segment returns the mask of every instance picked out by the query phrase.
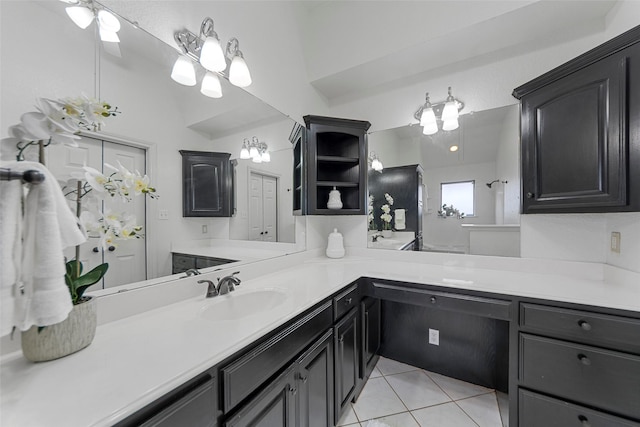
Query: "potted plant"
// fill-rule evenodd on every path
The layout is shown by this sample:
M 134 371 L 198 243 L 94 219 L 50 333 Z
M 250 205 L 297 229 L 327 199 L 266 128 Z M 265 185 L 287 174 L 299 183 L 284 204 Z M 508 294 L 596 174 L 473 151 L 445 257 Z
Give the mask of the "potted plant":
M 384 194 L 386 201 L 387 199 L 387 204 L 382 205 L 380 209 L 384 212 L 380 217 L 382 221 L 382 236 L 386 238 L 390 237 L 392 232 L 392 225 L 391 227 L 392 216 L 390 213 L 391 207 L 394 202 L 393 198 L 387 193 Z
M 156 198 L 155 189 L 149 185 L 149 177 L 129 171 L 120 164 L 116 167 L 106 164 L 104 169 L 110 169 L 111 173 L 107 175 L 85 165 L 84 172 L 72 177 L 62 188 L 65 196 L 75 206 L 75 211 L 89 238 L 99 238 L 103 249 L 113 245 L 115 240 L 122 239 L 143 238 L 142 227 L 135 224 L 135 216 L 123 214 L 115 215 L 108 212 L 93 211 L 81 202 L 88 194 L 96 195 L 100 199 L 118 197 L 128 202 L 132 196 L 143 194 Z M 66 261 L 65 282 L 68 288 L 73 308 L 66 320 L 52 325 L 34 326 L 22 333 L 22 347 L 25 357 L 32 361 L 44 361 L 59 358 L 80 350 L 91 343 L 95 335 L 97 316 L 94 298 L 84 296 L 85 291 L 104 277 L 108 270 L 108 263 L 103 263 L 85 273 L 79 260 L 80 246 L 76 246 L 75 259 Z M 9 132 L 13 137 L 3 141 L 3 150 L 9 142 L 14 144 L 18 161 L 34 157 L 33 148 L 38 147 L 37 159 L 44 164 L 44 149 L 53 144 L 63 144 L 75 146 L 80 129 L 99 130 L 104 118 L 116 115 L 119 111 L 106 103 L 82 98 L 57 100 L 39 99 L 37 103 L 38 112 L 30 112 L 22 115 L 20 124 L 10 127 Z

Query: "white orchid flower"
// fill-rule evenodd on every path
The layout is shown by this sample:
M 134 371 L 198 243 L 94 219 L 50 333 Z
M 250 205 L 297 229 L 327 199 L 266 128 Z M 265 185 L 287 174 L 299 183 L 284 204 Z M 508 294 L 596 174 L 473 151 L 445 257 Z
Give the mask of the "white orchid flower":
M 86 166 L 82 167 L 85 171 L 84 177 L 93 189 L 99 192 L 109 191 L 106 185 L 108 184 L 108 178 L 99 171 L 93 168 Z
M 381 209 L 385 214 L 389 214 L 390 210 L 390 206 L 387 204 L 381 206 Z

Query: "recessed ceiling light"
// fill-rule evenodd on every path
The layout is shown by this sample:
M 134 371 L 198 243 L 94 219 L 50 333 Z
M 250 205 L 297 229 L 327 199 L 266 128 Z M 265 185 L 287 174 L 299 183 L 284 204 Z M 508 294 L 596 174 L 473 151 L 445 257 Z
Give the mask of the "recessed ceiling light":
M 459 147 L 457 145 L 453 145 L 449 147 L 449 151 L 451 152 L 455 152 L 458 151 Z

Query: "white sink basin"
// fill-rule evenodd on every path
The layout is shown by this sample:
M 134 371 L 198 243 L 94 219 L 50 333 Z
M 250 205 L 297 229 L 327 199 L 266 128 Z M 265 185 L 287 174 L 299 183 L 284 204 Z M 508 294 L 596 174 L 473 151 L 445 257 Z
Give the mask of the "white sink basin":
M 210 321 L 235 320 L 259 314 L 273 309 L 284 303 L 287 298 L 287 294 L 281 290 L 273 288 L 268 288 L 243 292 L 236 291 L 220 296 L 215 297 L 205 306 L 200 310 L 200 316 Z

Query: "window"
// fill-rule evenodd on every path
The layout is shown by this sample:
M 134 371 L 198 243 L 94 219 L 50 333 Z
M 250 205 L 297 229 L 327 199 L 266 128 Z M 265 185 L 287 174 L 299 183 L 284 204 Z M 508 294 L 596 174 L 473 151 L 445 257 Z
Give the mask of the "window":
M 449 207 L 453 206 L 458 211 L 465 216 L 474 216 L 474 195 L 475 181 L 461 181 L 463 182 L 441 183 L 441 207 L 446 204 Z

